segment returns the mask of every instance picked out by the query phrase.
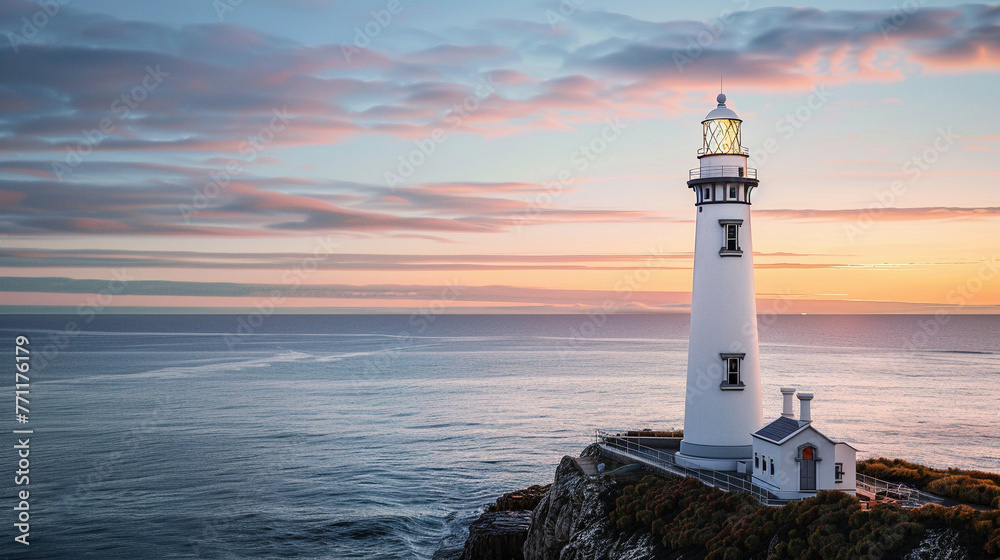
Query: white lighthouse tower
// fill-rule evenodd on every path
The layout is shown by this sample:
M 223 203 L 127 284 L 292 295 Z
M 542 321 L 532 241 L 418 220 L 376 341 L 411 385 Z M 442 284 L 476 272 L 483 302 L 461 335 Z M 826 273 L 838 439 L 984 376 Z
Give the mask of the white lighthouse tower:
M 741 144 L 741 118 L 725 105 L 726 95 L 719 93 L 718 106 L 703 119 L 703 147 L 697 151 L 701 166 L 690 171 L 688 185 L 695 192 L 697 213 L 684 435 L 676 461 L 688 467 L 749 472 L 753 461 L 753 433 L 762 427 L 763 423 L 751 234 L 750 193 L 758 184 L 755 169 L 748 168 L 748 152 Z

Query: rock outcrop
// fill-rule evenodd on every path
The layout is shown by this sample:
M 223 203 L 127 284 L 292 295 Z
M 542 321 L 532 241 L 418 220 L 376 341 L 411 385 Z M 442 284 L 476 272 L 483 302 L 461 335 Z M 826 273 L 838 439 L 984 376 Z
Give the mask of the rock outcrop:
M 524 556 L 522 551 L 532 520 L 532 511 L 498 511 L 484 513 L 475 521 L 471 525 L 461 560 L 522 560 Z
M 924 538 L 914 549 L 904 556 L 904 560 L 969 560 L 970 555 L 967 548 L 961 544 L 961 535 L 955 529 L 936 529 L 928 531 Z
M 468 538 L 460 560 L 523 560 L 523 548 L 532 519 L 532 511 L 548 492 L 549 486 L 534 485 L 527 488 L 504 494 L 470 525 Z
M 511 511 L 532 511 L 544 497 L 552 484 L 543 486 L 539 485 L 533 485 L 527 488 L 507 493 L 498 498 L 496 502 L 487 508 L 486 512 Z
M 525 560 L 592 560 L 610 558 L 625 560 L 637 560 L 655 557 L 657 546 L 651 534 L 624 535 L 611 524 L 610 515 L 616 498 L 620 495 L 622 486 L 615 478 L 601 475 L 587 476 L 574 457 L 565 456 L 557 468 L 554 482 L 548 492 L 535 509 L 523 551 Z M 597 450 L 588 447 L 581 457 L 593 456 Z

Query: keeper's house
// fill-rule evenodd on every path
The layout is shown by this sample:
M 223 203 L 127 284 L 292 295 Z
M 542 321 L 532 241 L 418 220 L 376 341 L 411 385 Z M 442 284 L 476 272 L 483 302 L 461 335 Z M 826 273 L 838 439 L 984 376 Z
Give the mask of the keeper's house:
M 798 393 L 800 405 L 800 419 L 795 421 L 792 408 L 795 388 L 782 388 L 783 400 L 783 411 L 780 417 L 752 434 L 753 442 L 753 482 L 769 490 L 780 499 L 801 499 L 814 495 L 819 490 L 838 490 L 854 495 L 856 490 L 856 449 L 846 443 L 830 439 L 812 425 L 810 410 L 811 393 Z

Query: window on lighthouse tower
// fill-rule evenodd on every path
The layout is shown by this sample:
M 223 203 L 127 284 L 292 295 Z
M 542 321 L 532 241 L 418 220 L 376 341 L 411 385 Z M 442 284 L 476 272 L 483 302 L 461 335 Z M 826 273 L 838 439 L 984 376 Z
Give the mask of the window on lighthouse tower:
M 724 377 L 720 387 L 724 390 L 742 390 L 745 386 L 741 379 L 741 362 L 745 357 L 745 353 L 725 353 L 720 355 L 724 363 Z
M 742 252 L 739 240 L 739 230 L 744 220 L 718 220 L 723 229 L 723 245 L 720 251 L 720 256 L 742 256 Z

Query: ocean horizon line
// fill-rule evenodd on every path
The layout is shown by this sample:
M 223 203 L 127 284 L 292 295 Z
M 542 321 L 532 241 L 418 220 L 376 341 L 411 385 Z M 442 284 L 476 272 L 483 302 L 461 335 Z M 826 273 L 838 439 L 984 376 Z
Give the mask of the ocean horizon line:
M 250 314 L 277 315 L 319 315 L 342 316 L 358 315 L 375 316 L 445 315 L 458 316 L 481 315 L 512 316 L 614 315 L 618 316 L 639 315 L 690 315 L 690 311 L 662 309 L 606 311 L 599 307 L 582 307 L 570 309 L 544 309 L 497 307 L 440 309 L 429 306 L 421 308 L 400 308 L 387 310 L 375 308 L 269 308 L 265 309 L 253 307 L 227 308 L 208 307 L 204 308 L 182 307 L 108 307 L 98 311 L 88 307 L 83 312 L 79 307 L 63 306 L 20 306 L 0 305 L 0 316 L 49 315 L 227 315 L 236 316 Z M 854 311 L 834 312 L 828 311 L 802 312 L 778 311 L 774 310 L 758 311 L 757 316 L 923 316 L 948 315 L 979 316 L 989 316 L 1000 315 L 1000 306 L 965 306 L 966 308 L 951 309 L 889 312 L 885 311 Z

